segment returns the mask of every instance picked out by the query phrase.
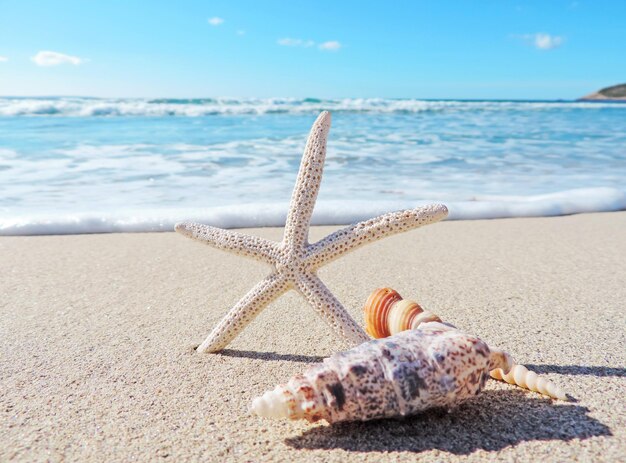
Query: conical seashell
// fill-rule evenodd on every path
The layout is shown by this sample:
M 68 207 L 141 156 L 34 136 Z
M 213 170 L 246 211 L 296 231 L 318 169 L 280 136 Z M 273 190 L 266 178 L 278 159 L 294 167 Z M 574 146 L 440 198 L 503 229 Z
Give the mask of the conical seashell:
M 423 323 L 434 321 L 442 322 L 437 316 L 421 308 L 417 302 L 405 300 L 394 290 L 390 288 L 380 288 L 373 291 L 368 298 L 363 308 L 367 334 L 375 338 L 384 338 L 402 331 L 421 328 Z M 490 373 L 492 378 L 504 381 L 558 399 L 567 400 L 566 394 L 552 382 L 528 370 L 522 365 L 515 365 L 508 374 L 496 371 Z
M 440 318 L 430 312 L 423 310 L 418 303 L 409 300 L 405 300 L 394 290 L 390 288 L 379 288 L 371 293 L 364 307 L 365 326 L 366 332 L 375 338 L 383 338 L 410 329 L 416 329 L 421 323 L 433 321 L 441 322 Z
M 430 323 L 420 329 L 406 331 L 387 338 L 364 343 L 353 349 L 337 354 L 310 368 L 304 374 L 295 376 L 286 384 L 280 385 L 252 401 L 251 411 L 259 416 L 271 418 L 305 419 L 312 422 L 324 419 L 329 422 L 364 420 L 412 415 L 432 407 L 452 407 L 477 394 L 483 387 L 491 369 L 502 368 L 507 372 L 513 362 L 507 354 L 501 351 L 493 351 L 481 340 L 442 323 Z
M 507 383 L 517 385 L 523 388 L 554 398 L 562 400 L 567 400 L 567 396 L 564 391 L 551 381 L 544 378 L 529 370 L 523 365 L 515 364 L 508 373 L 504 373 L 501 369 L 495 369 L 490 372 L 490 376 L 495 379 L 506 381 Z

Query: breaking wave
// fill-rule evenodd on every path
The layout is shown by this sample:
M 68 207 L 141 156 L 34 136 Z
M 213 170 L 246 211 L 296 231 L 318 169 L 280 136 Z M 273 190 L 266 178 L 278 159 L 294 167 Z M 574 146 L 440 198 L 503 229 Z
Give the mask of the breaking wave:
M 32 98 L 0 97 L 0 116 L 9 116 L 110 117 L 134 116 L 139 117 L 196 117 L 220 115 L 308 114 L 326 110 L 337 112 L 368 113 L 400 113 L 490 111 L 572 109 L 593 109 L 623 107 L 619 103 L 601 102 L 533 101 L 474 101 L 365 98 L 340 99 L 250 98 L 245 99 L 227 98 L 173 99 L 108 99 L 77 97 Z
M 193 221 L 224 228 L 284 226 L 287 209 L 287 203 L 260 203 L 207 208 L 145 209 L 110 212 L 76 212 L 11 216 L 4 218 L 0 217 L 0 235 L 33 235 L 122 232 L 150 232 L 173 231 L 175 223 L 183 221 Z M 533 196 L 493 196 L 477 197 L 470 201 L 457 201 L 445 202 L 450 212 L 448 220 L 552 216 L 589 212 L 606 212 L 626 209 L 626 193 L 613 188 L 587 188 Z M 317 204 L 312 220 L 313 225 L 328 225 L 347 224 L 363 220 L 394 210 L 417 207 L 434 201 L 401 202 L 381 201 L 325 201 Z

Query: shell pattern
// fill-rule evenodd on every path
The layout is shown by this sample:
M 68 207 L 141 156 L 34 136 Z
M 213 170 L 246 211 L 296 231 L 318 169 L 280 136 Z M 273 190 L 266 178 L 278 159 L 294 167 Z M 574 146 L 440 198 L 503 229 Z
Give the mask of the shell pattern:
M 369 341 L 347 351 L 336 354 L 272 390 L 252 402 L 251 411 L 259 416 L 271 418 L 304 419 L 313 422 L 324 419 L 330 423 L 407 416 L 435 407 L 452 407 L 478 394 L 483 387 L 491 370 L 498 368 L 507 373 L 513 362 L 507 354 L 498 350 L 492 350 L 479 338 L 464 333 L 449 325 L 437 322 L 421 324 L 420 329 L 404 331 L 388 338 Z
M 432 321 L 441 321 L 437 316 L 423 309 L 415 302 L 403 299 L 396 291 L 390 288 L 379 288 L 371 293 L 363 308 L 366 325 L 366 332 L 375 338 L 383 338 L 407 330 L 413 330 L 419 328 L 421 323 Z M 530 371 L 522 365 L 517 364 L 507 373 L 497 369 L 490 372 L 492 378 L 504 381 L 547 396 L 567 401 L 567 397 L 563 390 L 550 381 Z
M 416 329 L 422 323 L 430 321 L 442 321 L 438 316 L 422 309 L 420 305 L 413 301 L 403 299 L 395 290 L 388 288 L 381 288 L 372 292 L 368 298 L 363 309 L 366 326 L 365 327 L 366 332 L 374 338 L 383 338 L 410 329 Z

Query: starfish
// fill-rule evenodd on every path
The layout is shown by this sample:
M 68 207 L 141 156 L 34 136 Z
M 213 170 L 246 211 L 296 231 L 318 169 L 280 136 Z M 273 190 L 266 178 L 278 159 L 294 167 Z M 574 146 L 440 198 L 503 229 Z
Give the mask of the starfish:
M 331 114 L 325 111 L 320 114 L 312 127 L 301 162 L 286 221 L 283 238 L 280 243 L 253 236 L 201 224 L 185 222 L 176 224 L 175 230 L 186 236 L 214 247 L 258 260 L 273 265 L 273 271 L 249 291 L 227 314 L 198 348 L 198 352 L 217 352 L 223 349 L 269 304 L 288 290 L 295 289 L 305 298 L 321 318 L 343 339 L 351 345 L 357 345 L 370 339 L 363 329 L 357 324 L 342 305 L 315 273 L 320 267 L 359 247 L 382 238 L 442 220 L 448 213 L 446 206 L 437 204 L 385 214 L 341 229 L 312 244 L 308 242 L 310 222 L 321 182 L 326 153 L 326 144 L 331 123 Z

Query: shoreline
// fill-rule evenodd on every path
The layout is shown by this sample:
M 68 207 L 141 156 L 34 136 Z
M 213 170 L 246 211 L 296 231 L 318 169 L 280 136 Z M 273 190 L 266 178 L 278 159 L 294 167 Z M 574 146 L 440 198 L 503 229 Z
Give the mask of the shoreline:
M 626 413 L 622 406 L 626 384 L 626 341 L 623 334 L 626 262 L 626 211 L 550 217 L 455 221 L 446 221 L 370 244 L 321 269 L 320 276 L 361 324 L 360 308 L 374 287 L 389 286 L 464 330 L 510 352 L 518 361 L 545 375 L 576 398 L 577 402 L 555 402 L 496 381 L 489 381 L 483 394 L 448 414 L 433 412 L 405 420 L 329 426 L 296 422 L 274 422 L 247 415 L 249 400 L 344 346 L 293 291 L 274 302 L 221 355 L 197 354 L 194 349 L 232 304 L 268 272 L 264 265 L 204 246 L 173 233 L 130 233 L 19 237 L 0 237 L 0 334 L 2 338 L 0 372 L 0 460 L 25 461 L 41 460 L 120 461 L 136 460 L 303 461 L 500 461 L 540 459 L 545 462 L 570 460 L 617 461 L 626 453 Z M 264 228 L 241 231 L 276 240 L 281 238 L 281 228 Z M 319 239 L 338 227 L 312 227 L 311 242 Z
M 398 200 L 394 201 L 341 200 L 317 202 L 311 223 L 316 226 L 343 226 L 365 220 L 392 211 L 411 209 L 429 204 L 443 202 L 451 212 L 446 220 L 474 220 L 512 218 L 565 216 L 574 214 L 612 212 L 626 210 L 626 190 L 606 187 L 576 189 L 547 194 L 524 196 L 498 196 L 478 195 L 471 200 L 457 201 Z M 207 208 L 184 208 L 132 210 L 120 210 L 113 213 L 72 212 L 68 213 L 57 212 L 53 215 L 26 215 L 9 218 L 0 217 L 0 236 L 70 235 L 75 234 L 142 232 L 171 232 L 177 222 L 189 221 L 207 224 L 221 228 L 284 227 L 288 203 L 286 199 L 284 202 L 231 205 Z

